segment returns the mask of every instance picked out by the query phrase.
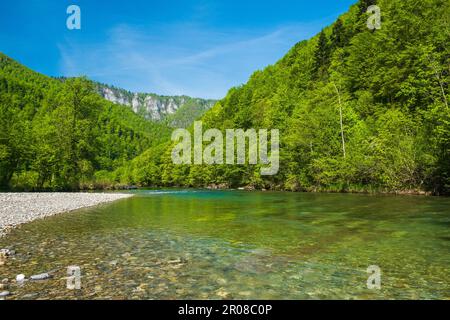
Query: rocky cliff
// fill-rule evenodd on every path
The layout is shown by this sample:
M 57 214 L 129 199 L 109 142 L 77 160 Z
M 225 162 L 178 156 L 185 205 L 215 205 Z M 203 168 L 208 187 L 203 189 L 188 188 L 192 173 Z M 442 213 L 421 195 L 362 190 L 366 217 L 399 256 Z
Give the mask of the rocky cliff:
M 164 96 L 147 93 L 135 93 L 122 89 L 98 83 L 96 83 L 97 90 L 102 97 L 112 102 L 130 107 L 136 113 L 149 120 L 160 120 L 169 119 L 171 126 L 187 126 L 209 109 L 215 104 L 215 100 L 197 98 L 193 98 L 186 96 Z M 182 115 L 177 115 L 178 109 Z

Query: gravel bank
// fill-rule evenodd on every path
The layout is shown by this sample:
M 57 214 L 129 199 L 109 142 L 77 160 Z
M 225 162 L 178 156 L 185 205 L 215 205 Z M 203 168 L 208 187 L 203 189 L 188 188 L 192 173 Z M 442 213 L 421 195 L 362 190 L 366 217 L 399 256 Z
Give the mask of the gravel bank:
M 131 194 L 105 193 L 0 193 L 0 237 L 4 235 L 10 228 L 33 220 L 42 218 L 65 212 L 67 212 L 82 208 L 94 206 L 100 204 L 131 197 Z

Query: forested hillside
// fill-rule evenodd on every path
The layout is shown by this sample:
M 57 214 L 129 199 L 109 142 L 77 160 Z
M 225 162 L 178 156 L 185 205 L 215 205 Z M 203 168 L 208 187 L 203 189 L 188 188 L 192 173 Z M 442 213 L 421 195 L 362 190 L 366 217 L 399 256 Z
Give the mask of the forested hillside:
M 253 74 L 247 84 L 231 89 L 228 94 L 203 116 L 203 127 L 224 129 L 280 129 L 280 172 L 274 176 L 260 176 L 260 166 L 222 165 L 173 165 L 171 158 L 170 125 L 187 126 L 196 116 L 189 107 L 179 109 L 179 115 L 168 116 L 166 123 L 147 121 L 128 108 L 107 101 L 99 96 L 93 83 L 85 79 L 56 80 L 31 71 L 4 55 L 0 56 L 0 184 L 3 188 L 60 190 L 128 184 L 144 186 L 241 187 L 301 191 L 377 191 L 386 192 L 427 191 L 437 194 L 450 193 L 450 113 L 448 104 L 450 76 L 450 2 L 446 0 L 361 0 L 332 25 L 310 40 L 299 42 L 277 63 Z M 367 27 L 367 8 L 375 3 L 381 8 L 382 22 L 381 29 L 371 30 Z
M 187 96 L 164 96 L 151 93 L 135 93 L 110 85 L 105 84 L 90 80 L 91 83 L 95 90 L 100 96 L 109 101 L 121 106 L 128 107 L 135 113 L 147 120 L 164 123 L 168 126 L 174 128 L 187 128 L 196 120 L 201 118 L 217 101 L 210 99 L 194 98 Z M 57 77 L 56 79 L 62 82 L 72 79 L 65 77 Z
M 35 73 L 0 53 L 0 187 L 30 190 L 52 189 L 57 190 L 70 190 L 87 187 L 103 187 L 106 182 L 110 183 L 111 177 L 109 173 L 122 166 L 145 150 L 166 140 L 170 134 L 169 128 L 164 124 L 147 121 L 135 114 L 131 110 L 104 100 L 97 94 L 91 82 L 85 79 L 71 79 L 63 82 Z
M 272 177 L 261 177 L 258 166 L 173 166 L 170 159 L 170 144 L 161 155 L 161 148 L 149 150 L 123 169 L 127 182 L 145 185 L 175 185 L 200 187 L 214 185 L 293 190 L 371 191 L 396 192 L 410 190 L 425 190 L 441 194 L 449 191 L 450 147 L 450 114 L 448 105 L 450 74 L 450 2 L 446 0 L 364 0 L 354 5 L 332 25 L 310 40 L 298 43 L 276 64 L 254 73 L 247 84 L 230 90 L 227 96 L 203 117 L 204 128 L 273 128 L 280 129 L 281 141 L 280 173 Z M 371 30 L 365 25 L 369 16 L 366 12 L 369 5 L 376 3 L 381 8 L 382 25 L 380 30 Z

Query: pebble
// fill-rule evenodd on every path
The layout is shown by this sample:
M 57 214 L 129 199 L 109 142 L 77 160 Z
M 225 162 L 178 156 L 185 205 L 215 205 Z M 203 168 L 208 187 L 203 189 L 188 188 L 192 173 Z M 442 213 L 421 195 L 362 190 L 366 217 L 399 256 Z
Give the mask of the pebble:
M 0 256 L 8 257 L 9 256 L 14 255 L 15 252 L 8 249 L 0 249 Z
M 114 260 L 109 263 L 109 264 L 113 266 L 116 266 L 118 262 L 117 260 Z
M 30 279 L 35 281 L 40 280 L 45 280 L 51 278 L 51 275 L 47 273 L 42 273 L 44 274 L 32 275 L 30 278 Z
M 228 292 L 227 292 L 222 288 L 217 291 L 216 292 L 217 295 L 222 298 L 227 298 L 229 294 Z
M 38 293 L 29 293 L 31 294 L 26 294 L 22 297 L 25 299 L 34 299 L 39 296 Z
M 171 264 L 177 264 L 181 263 L 181 260 L 180 259 L 176 259 L 174 260 L 170 260 L 166 263 Z
M 5 297 L 10 295 L 10 292 L 8 291 L 2 291 L 4 292 L 0 292 L 0 297 Z
M 11 255 L 11 251 L 8 249 L 0 249 L 0 265 L 4 265 L 6 262 L 7 258 Z
M 20 274 L 16 276 L 16 282 L 23 282 L 25 280 L 25 276 L 24 274 Z
M 141 284 L 133 290 L 133 292 L 140 293 L 144 293 L 146 290 L 147 284 Z

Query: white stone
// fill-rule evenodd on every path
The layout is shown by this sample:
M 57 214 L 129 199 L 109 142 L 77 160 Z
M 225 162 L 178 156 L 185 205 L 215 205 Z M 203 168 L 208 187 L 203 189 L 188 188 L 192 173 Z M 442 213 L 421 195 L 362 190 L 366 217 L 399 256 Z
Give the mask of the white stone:
M 24 281 L 25 280 L 25 276 L 24 274 L 20 274 L 16 276 L 16 282 L 20 283 Z

